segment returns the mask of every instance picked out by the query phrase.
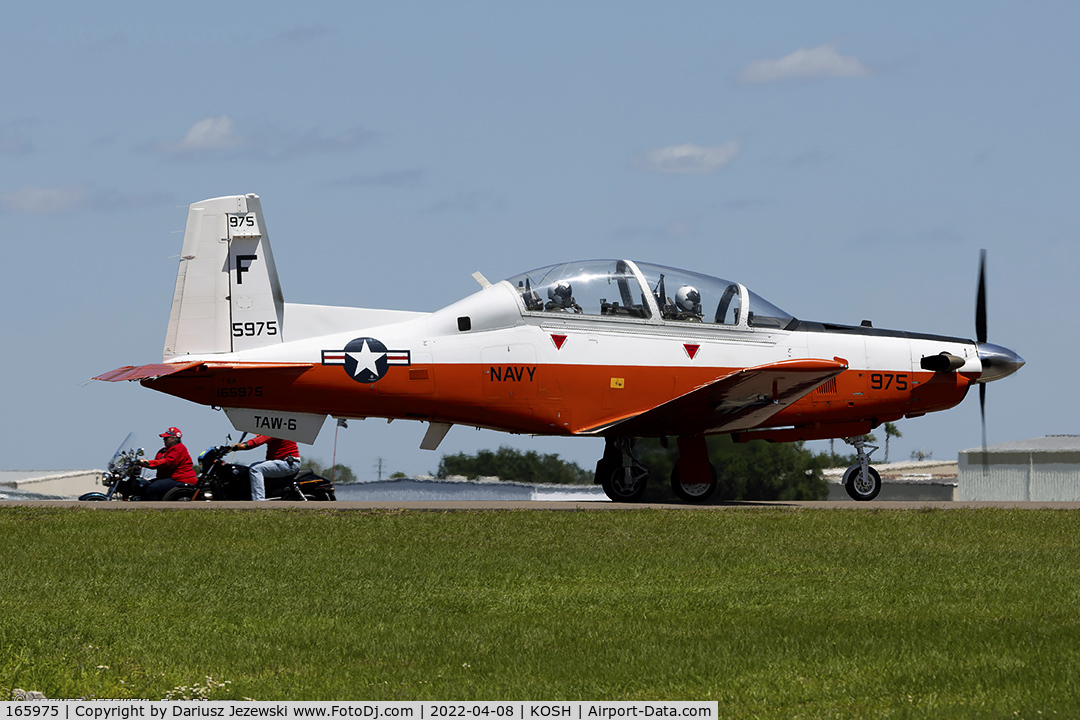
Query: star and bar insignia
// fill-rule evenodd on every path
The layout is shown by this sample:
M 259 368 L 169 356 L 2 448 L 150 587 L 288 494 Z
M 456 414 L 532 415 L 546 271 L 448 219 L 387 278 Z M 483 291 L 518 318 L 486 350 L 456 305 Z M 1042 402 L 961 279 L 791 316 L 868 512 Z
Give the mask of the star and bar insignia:
M 390 366 L 411 366 L 411 352 L 407 350 L 388 350 L 382 342 L 374 338 L 362 337 L 351 340 L 342 350 L 322 350 L 322 365 L 336 365 L 343 366 L 347 374 L 355 381 L 366 384 L 373 383 L 384 377 Z

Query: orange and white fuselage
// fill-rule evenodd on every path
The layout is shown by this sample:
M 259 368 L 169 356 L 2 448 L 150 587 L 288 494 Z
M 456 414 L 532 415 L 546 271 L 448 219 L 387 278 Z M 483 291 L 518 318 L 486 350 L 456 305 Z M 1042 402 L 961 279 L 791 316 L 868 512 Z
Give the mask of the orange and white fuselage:
M 973 384 L 1013 372 L 1024 362 L 1010 351 L 965 339 L 798 321 L 738 284 L 697 273 L 627 260 L 595 260 L 551 266 L 492 284 L 477 275 L 482 290 L 434 313 L 422 313 L 296 305 L 283 302 L 258 197 L 250 195 L 214 199 L 191 205 L 163 364 L 116 369 L 101 380 L 140 380 L 144 385 L 203 405 L 222 407 L 238 429 L 312 442 L 326 417 L 414 419 L 431 423 L 424 445 L 432 448 L 455 423 L 525 434 L 625 437 L 691 436 L 724 433 L 778 440 L 861 436 L 878 424 L 954 407 Z

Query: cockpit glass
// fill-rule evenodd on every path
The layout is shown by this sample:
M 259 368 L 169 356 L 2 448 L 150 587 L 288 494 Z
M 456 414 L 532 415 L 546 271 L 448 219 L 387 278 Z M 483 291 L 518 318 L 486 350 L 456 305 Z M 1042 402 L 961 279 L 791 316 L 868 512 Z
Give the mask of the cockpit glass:
M 646 263 L 637 262 L 637 266 L 644 275 L 664 319 L 685 322 L 698 322 L 731 325 L 739 324 L 741 309 L 741 293 L 739 285 L 730 281 L 698 273 Z
M 525 273 L 507 279 L 520 295 L 527 311 L 535 312 L 573 314 L 597 316 L 620 316 L 626 318 L 650 318 L 649 306 L 641 291 L 640 284 L 630 267 L 622 260 L 590 260 L 550 266 Z
M 782 329 L 792 321 L 793 317 L 751 291 L 747 291 L 749 309 L 742 307 L 742 286 L 727 280 L 694 272 L 641 262 L 634 262 L 644 276 L 665 320 L 709 323 L 734 326 L 740 324 L 741 314 L 746 311 L 746 323 L 749 327 Z
M 793 316 L 772 304 L 753 292 L 749 290 L 749 305 L 748 322 L 751 327 L 770 329 L 784 329 L 794 320 Z
M 737 283 L 704 274 L 647 263 L 633 262 L 643 275 L 647 287 L 643 289 L 630 265 L 624 260 L 589 260 L 549 266 L 506 279 L 519 293 L 526 310 L 530 312 L 646 319 L 651 315 L 646 293 L 651 293 L 664 320 L 668 321 L 775 329 L 783 329 L 793 321 L 792 316 Z

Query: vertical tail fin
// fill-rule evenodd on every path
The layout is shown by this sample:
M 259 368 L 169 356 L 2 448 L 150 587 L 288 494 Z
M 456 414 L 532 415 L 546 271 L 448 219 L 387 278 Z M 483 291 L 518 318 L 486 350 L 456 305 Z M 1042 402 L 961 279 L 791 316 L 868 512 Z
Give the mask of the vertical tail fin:
M 164 360 L 191 354 L 224 353 L 282 343 L 284 304 L 260 202 L 256 194 L 209 199 L 190 205 L 164 350 Z

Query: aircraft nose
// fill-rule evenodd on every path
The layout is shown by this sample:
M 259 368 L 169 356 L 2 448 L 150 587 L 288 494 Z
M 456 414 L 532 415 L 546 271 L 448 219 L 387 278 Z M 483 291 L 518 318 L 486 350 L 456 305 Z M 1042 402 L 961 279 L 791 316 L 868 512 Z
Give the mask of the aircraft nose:
M 983 369 L 982 374 L 976 382 L 985 383 L 1000 379 L 1009 376 L 1018 370 L 1025 364 L 1025 360 L 1013 351 L 1004 347 L 989 343 L 977 343 L 977 350 Z

